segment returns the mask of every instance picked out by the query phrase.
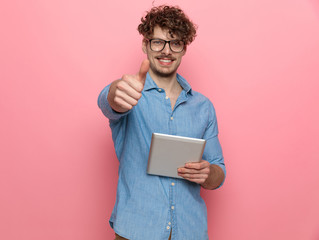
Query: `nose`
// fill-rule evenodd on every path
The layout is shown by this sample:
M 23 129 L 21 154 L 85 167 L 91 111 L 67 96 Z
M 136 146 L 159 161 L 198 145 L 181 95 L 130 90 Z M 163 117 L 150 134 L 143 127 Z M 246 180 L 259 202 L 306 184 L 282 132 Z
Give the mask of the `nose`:
M 166 54 L 167 55 L 171 54 L 171 50 L 168 42 L 166 42 L 166 43 L 163 50 L 161 52 Z

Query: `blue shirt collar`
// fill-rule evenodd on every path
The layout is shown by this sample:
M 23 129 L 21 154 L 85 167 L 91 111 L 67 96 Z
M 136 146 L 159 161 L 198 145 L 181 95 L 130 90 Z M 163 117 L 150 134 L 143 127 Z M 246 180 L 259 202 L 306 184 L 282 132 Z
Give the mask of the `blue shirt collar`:
M 177 80 L 178 82 L 186 93 L 188 93 L 192 95 L 192 89 L 190 85 L 186 80 L 186 79 L 182 77 L 182 76 L 177 73 Z M 153 89 L 157 89 L 158 87 L 149 74 L 148 72 L 146 78 L 144 88 L 145 91 Z

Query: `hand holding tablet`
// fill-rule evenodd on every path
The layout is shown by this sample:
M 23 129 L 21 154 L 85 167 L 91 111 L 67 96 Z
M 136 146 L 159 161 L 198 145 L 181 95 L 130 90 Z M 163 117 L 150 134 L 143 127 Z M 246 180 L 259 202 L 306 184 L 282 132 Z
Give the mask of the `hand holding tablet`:
M 182 177 L 187 180 L 200 184 L 203 184 L 209 176 L 209 175 L 211 171 L 209 162 L 205 160 L 201 160 L 200 162 L 186 163 L 184 167 L 178 169 L 178 175 Z
M 177 168 L 184 168 L 186 163 L 193 164 L 193 162 L 197 162 L 199 168 L 203 165 L 202 161 L 202 157 L 206 142 L 205 140 L 201 139 L 184 137 L 180 136 L 170 135 L 165 134 L 153 133 L 152 138 L 148 162 L 148 166 L 147 171 L 148 174 L 166 176 L 178 178 L 184 178 L 178 175 Z M 192 168 L 192 165 L 188 165 Z M 189 174 L 186 171 L 185 174 Z

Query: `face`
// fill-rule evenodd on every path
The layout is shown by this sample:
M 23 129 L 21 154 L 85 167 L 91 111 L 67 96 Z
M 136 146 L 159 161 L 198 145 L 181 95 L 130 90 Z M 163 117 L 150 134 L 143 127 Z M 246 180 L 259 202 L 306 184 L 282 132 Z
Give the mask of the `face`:
M 150 43 L 147 41 L 143 41 L 142 49 L 147 55 L 150 62 L 150 73 L 151 73 L 157 76 L 164 77 L 170 77 L 176 74 L 176 72 L 186 51 L 186 47 L 182 52 L 178 53 L 172 52 L 169 47 L 169 44 L 167 43 L 162 51 L 157 52 L 150 50 Z M 175 35 L 172 39 L 167 29 L 161 29 L 160 27 L 156 26 L 153 34 L 152 39 L 160 39 L 168 41 L 178 39 Z

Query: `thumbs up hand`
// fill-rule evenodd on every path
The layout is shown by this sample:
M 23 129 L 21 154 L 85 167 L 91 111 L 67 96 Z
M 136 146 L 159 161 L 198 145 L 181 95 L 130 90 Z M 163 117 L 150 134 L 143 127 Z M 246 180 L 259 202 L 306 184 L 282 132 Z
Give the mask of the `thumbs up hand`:
M 125 75 L 119 80 L 115 81 L 111 84 L 107 99 L 110 105 L 113 110 L 119 112 L 125 112 L 133 108 L 133 106 L 137 105 L 138 101 L 141 97 L 143 88 L 145 83 L 146 75 L 149 69 L 149 60 L 145 59 L 142 63 L 140 69 L 138 73 L 134 75 Z

